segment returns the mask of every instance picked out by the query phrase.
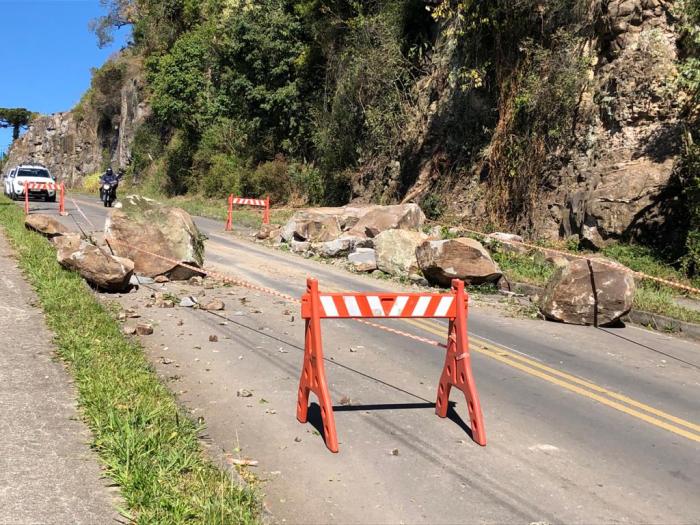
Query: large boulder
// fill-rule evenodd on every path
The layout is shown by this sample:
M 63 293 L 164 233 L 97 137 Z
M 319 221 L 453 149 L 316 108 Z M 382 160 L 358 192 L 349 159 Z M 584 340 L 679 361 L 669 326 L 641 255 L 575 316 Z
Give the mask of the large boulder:
M 382 232 L 374 238 L 374 246 L 376 257 L 377 266 L 379 270 L 392 275 L 407 277 L 418 273 L 419 269 L 416 259 L 416 247 L 426 240 L 427 236 L 421 232 L 397 229 L 392 229 Z
M 293 241 L 306 242 L 324 242 L 333 240 L 340 236 L 342 232 L 337 216 L 333 214 L 323 213 L 316 210 L 305 210 L 294 214 L 281 230 L 281 237 L 285 242 L 290 243 Z
M 364 214 L 355 225 L 348 232 L 350 235 L 373 238 L 385 231 L 394 229 L 413 230 L 419 230 L 425 221 L 425 216 L 421 208 L 416 204 L 410 203 L 406 204 L 374 207 Z
M 53 217 L 42 214 L 28 214 L 25 219 L 25 227 L 30 230 L 37 232 L 49 238 L 56 237 L 68 233 L 69 229 Z
M 470 284 L 478 284 L 497 281 L 502 275 L 501 271 L 491 258 L 487 250 L 476 240 L 469 238 L 458 238 L 445 240 L 427 240 L 416 248 L 416 259 L 424 275 L 429 282 L 443 286 L 450 286 L 452 279 L 461 279 Z
M 363 272 L 369 272 L 377 269 L 377 259 L 375 250 L 371 248 L 357 248 L 354 252 L 348 255 L 348 261 L 356 271 Z
M 521 236 L 514 234 L 499 232 L 495 232 L 485 236 L 483 244 L 489 248 L 492 252 L 501 253 L 525 254 L 531 250 L 522 244 L 524 239 Z
M 152 278 L 164 274 L 172 280 L 185 280 L 199 273 L 195 270 L 181 266 L 177 263 L 184 263 L 196 267 L 202 267 L 204 250 L 203 237 L 189 214 L 182 209 L 166 206 L 151 199 L 135 195 L 130 195 L 121 200 L 121 206 L 113 209 L 105 223 L 105 238 L 117 256 L 134 260 L 135 272 Z
M 625 268 L 617 264 L 595 259 L 590 261 L 590 268 L 588 261 L 583 259 L 573 261 L 562 267 L 557 268 L 547 285 L 540 302 L 540 309 L 547 318 L 572 324 L 585 325 L 597 324 L 601 326 L 613 324 L 631 310 L 635 292 L 635 283 L 631 273 Z M 597 292 L 597 302 L 594 292 L 594 285 Z
M 93 286 L 103 291 L 118 292 L 128 289 L 130 280 L 134 270 L 134 263 L 128 259 L 114 256 L 105 250 L 84 241 L 80 242 L 76 247 L 74 237 L 58 244 L 57 257 L 58 262 L 65 268 L 76 271 Z

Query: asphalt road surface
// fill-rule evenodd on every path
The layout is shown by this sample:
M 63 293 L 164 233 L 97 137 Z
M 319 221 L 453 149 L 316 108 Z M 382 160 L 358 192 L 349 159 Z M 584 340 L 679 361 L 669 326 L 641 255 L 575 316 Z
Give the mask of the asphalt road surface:
M 248 310 L 224 321 L 201 312 L 179 309 L 188 329 L 179 331 L 172 313 L 158 320 L 160 330 L 146 343 L 160 373 L 168 373 L 159 360 L 165 347 L 178 367 L 174 389 L 193 412 L 204 417 L 213 446 L 230 452 L 240 449 L 261 463 L 257 474 L 263 478 L 267 502 L 277 520 L 298 523 L 532 523 L 700 523 L 700 344 L 631 326 L 613 329 L 571 326 L 510 316 L 500 308 L 477 304 L 469 309 L 469 327 L 474 371 L 484 413 L 488 444 L 484 449 L 473 443 L 466 432 L 466 405 L 459 391 L 453 390 L 454 413 L 445 421 L 434 416 L 435 391 L 444 359 L 443 350 L 348 321 L 324 321 L 324 348 L 340 443 L 340 454 L 329 453 L 312 425 L 299 425 L 294 414 L 304 332 L 295 306 L 265 295 L 234 288 L 231 300 L 245 296 Z M 300 298 L 307 275 L 319 278 L 321 290 L 402 290 L 399 285 L 347 273 L 337 268 L 256 244 L 224 231 L 221 222 L 197 218 L 197 224 L 207 236 L 206 266 Z M 97 198 L 67 198 L 65 224 L 100 230 L 106 215 Z M 445 323 L 424 319 L 387 321 L 392 327 L 444 342 Z M 211 332 L 225 342 L 214 348 L 202 343 Z M 55 213 L 55 205 L 32 202 L 32 210 Z M 254 398 L 236 397 L 239 387 L 255 392 Z

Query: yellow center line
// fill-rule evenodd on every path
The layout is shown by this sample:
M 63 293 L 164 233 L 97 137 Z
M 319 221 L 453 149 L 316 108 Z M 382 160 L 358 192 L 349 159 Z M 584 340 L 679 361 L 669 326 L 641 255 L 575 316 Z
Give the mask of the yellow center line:
M 672 415 L 613 391 L 604 388 L 591 382 L 561 371 L 524 356 L 513 353 L 474 336 L 469 335 L 473 350 L 477 352 L 528 374 L 595 401 L 655 426 L 696 442 L 700 442 L 700 435 L 691 430 L 700 431 L 700 425 L 691 422 Z M 441 326 L 437 322 L 419 318 L 401 318 L 400 320 L 415 327 L 446 339 L 447 335 L 446 327 Z M 329 289 L 328 291 L 344 292 L 346 290 L 335 290 Z M 672 425 L 669 421 L 675 423 L 680 426 Z
M 700 425 L 691 422 L 667 413 L 619 393 L 607 389 L 596 384 L 551 367 L 522 355 L 516 354 L 506 350 L 500 347 L 489 343 L 475 336 L 469 336 L 472 342 L 482 346 L 486 350 L 493 352 L 510 359 L 514 359 L 522 362 L 529 366 L 534 367 L 594 391 L 655 415 L 664 418 L 677 424 L 686 427 L 695 431 L 700 432 Z M 444 332 L 437 331 L 438 323 L 430 323 L 434 326 L 430 326 L 426 320 L 419 319 L 415 319 L 411 321 L 417 321 L 416 325 L 437 335 L 444 335 Z M 481 351 L 477 346 L 476 351 Z M 428 326 L 421 326 L 424 324 Z

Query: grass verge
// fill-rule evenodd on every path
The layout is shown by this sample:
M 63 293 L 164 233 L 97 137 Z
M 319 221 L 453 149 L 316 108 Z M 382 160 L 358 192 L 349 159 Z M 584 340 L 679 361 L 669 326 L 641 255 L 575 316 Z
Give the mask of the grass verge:
M 120 509 L 126 517 L 137 523 L 162 523 L 243 524 L 256 522 L 258 505 L 254 494 L 236 483 L 224 472 L 216 468 L 205 456 L 199 445 L 197 427 L 178 407 L 173 396 L 158 379 L 139 345 L 126 339 L 112 316 L 99 302 L 77 274 L 63 270 L 56 261 L 55 251 L 43 237 L 25 230 L 22 210 L 0 196 L 0 223 L 18 255 L 19 263 L 38 295 L 49 326 L 54 333 L 59 356 L 66 362 L 75 380 L 82 414 L 93 433 L 92 445 L 99 454 L 107 474 L 120 487 L 126 508 Z

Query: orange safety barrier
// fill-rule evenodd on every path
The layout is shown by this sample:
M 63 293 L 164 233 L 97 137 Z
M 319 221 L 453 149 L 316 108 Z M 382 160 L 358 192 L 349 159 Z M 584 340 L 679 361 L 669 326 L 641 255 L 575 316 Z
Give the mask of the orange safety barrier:
M 24 208 L 25 214 L 29 214 L 29 194 L 30 190 L 53 190 L 59 192 L 59 213 L 63 215 L 65 212 L 65 188 L 64 183 L 58 184 L 54 182 L 46 183 L 28 182 L 23 185 L 24 191 Z
M 228 199 L 228 209 L 227 220 L 225 229 L 229 232 L 232 228 L 233 222 L 233 204 L 263 207 L 263 223 L 268 225 L 270 220 L 269 211 L 269 196 L 264 199 L 256 199 L 239 197 L 235 197 L 232 193 Z
M 321 319 L 334 318 L 362 319 L 367 318 L 445 318 L 449 320 L 445 362 L 438 386 L 436 405 L 436 414 L 443 418 L 447 416 L 450 390 L 453 386 L 463 392 L 467 401 L 473 440 L 480 445 L 486 446 L 486 439 L 482 411 L 471 367 L 467 330 L 467 299 L 463 281 L 453 279 L 451 292 L 441 294 L 413 293 L 320 293 L 317 280 L 309 278 L 307 282 L 307 291 L 302 298 L 301 317 L 306 320 L 305 347 L 303 366 L 298 391 L 297 418 L 302 424 L 308 421 L 309 393 L 314 392 L 319 401 L 326 446 L 333 452 L 338 452 L 338 442 L 331 399 L 325 374 L 321 330 Z

